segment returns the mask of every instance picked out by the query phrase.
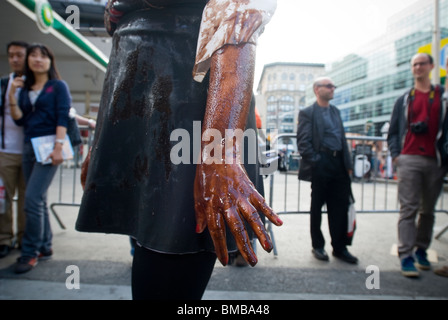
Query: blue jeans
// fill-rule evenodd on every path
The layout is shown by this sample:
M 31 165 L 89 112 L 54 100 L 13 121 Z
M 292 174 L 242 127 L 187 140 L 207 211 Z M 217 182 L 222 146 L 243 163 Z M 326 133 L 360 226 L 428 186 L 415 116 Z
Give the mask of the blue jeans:
M 41 252 L 46 252 L 50 250 L 52 245 L 52 233 L 50 225 L 47 203 L 47 191 L 57 170 L 58 166 L 48 165 L 43 165 L 37 162 L 34 153 L 31 142 L 27 142 L 24 146 L 23 158 L 23 170 L 26 183 L 25 202 L 25 207 L 26 221 L 25 230 L 22 242 L 22 256 L 27 257 L 36 257 Z

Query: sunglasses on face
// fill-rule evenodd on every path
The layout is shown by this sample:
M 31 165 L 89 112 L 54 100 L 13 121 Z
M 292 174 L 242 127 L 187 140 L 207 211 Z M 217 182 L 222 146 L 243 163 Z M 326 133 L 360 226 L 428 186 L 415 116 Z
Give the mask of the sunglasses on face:
M 412 67 L 416 68 L 416 67 L 420 66 L 421 67 L 426 65 L 430 63 L 431 62 L 427 61 L 425 62 L 417 62 L 412 65 Z
M 328 89 L 336 89 L 337 87 L 335 85 L 331 84 L 321 84 L 317 86 L 320 87 L 326 87 Z

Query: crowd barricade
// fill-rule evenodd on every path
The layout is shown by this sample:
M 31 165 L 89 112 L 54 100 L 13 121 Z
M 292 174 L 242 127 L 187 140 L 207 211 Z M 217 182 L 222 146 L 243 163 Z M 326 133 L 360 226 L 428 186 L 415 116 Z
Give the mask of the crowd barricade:
M 82 135 L 83 144 L 73 147 L 74 153 L 73 159 L 64 161 L 64 163 L 60 165 L 57 173 L 52 184 L 55 185 L 58 194 L 56 201 L 51 202 L 49 207 L 53 215 L 61 228 L 66 230 L 66 228 L 62 220 L 56 211 L 56 207 L 64 206 L 67 207 L 79 207 L 82 194 L 82 188 L 80 178 L 81 170 L 81 166 L 92 143 L 94 130 L 87 126 L 78 125 Z
M 369 213 L 399 213 L 397 178 L 388 147 L 387 146 L 387 137 L 353 136 L 346 135 L 353 161 L 352 190 L 354 195 L 356 212 L 360 214 Z M 271 141 L 271 150 L 264 152 L 272 157 L 277 156 L 279 160 L 278 171 L 266 177 L 268 186 L 265 191 L 266 199 L 271 208 L 278 214 L 309 214 L 311 199 L 311 183 L 297 179 L 300 166 L 300 155 L 297 150 L 296 134 L 280 134 Z M 448 213 L 446 202 L 448 195 L 444 187 L 436 206 L 436 212 Z M 277 255 L 272 225 L 269 221 L 267 227 L 274 244 L 274 255 Z M 434 237 L 438 240 L 448 229 L 448 225 Z M 325 206 L 322 213 L 327 213 Z
M 399 213 L 399 207 L 396 175 L 387 145 L 385 137 L 346 136 L 348 141 L 354 163 L 352 186 L 355 202 L 356 212 L 361 214 L 366 213 Z M 267 187 L 265 191 L 266 199 L 270 207 L 279 214 L 309 214 L 311 197 L 311 183 L 298 180 L 298 172 L 300 165 L 300 155 L 297 151 L 296 134 L 280 134 L 271 141 L 271 149 L 264 152 L 270 160 L 267 162 L 278 161 L 282 163 L 273 174 L 265 176 Z M 93 140 L 93 129 L 80 125 L 81 130 L 88 133 L 83 139 L 83 144 L 75 148 L 74 159 L 65 162 L 59 166 L 58 181 L 55 176 L 53 184 L 58 194 L 57 199 L 50 204 L 50 209 L 62 229 L 66 228 L 56 211 L 56 207 L 64 206 L 73 207 L 79 207 L 83 191 L 80 182 L 81 165 L 85 158 Z M 443 190 L 436 207 L 436 212 L 448 213 L 446 206 L 448 194 Z M 267 227 L 274 244 L 274 254 L 277 255 L 272 224 L 268 222 Z M 436 239 L 440 238 L 442 234 L 448 231 L 448 225 L 436 235 Z M 326 213 L 325 207 L 322 212 Z

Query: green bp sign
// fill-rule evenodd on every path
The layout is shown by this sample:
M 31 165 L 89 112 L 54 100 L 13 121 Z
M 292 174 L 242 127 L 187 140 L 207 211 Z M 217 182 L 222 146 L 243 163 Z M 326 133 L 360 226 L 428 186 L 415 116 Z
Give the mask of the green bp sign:
M 48 33 L 52 26 L 54 21 L 53 12 L 51 5 L 49 4 L 47 0 L 36 0 L 35 10 L 36 18 L 37 25 L 41 32 L 46 33 Z

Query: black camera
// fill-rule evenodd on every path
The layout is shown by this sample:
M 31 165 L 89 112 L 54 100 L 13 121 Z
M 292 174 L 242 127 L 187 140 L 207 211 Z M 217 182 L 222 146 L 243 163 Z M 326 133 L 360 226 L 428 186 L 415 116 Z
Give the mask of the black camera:
M 410 126 L 411 132 L 415 134 L 423 134 L 428 132 L 428 126 L 427 122 L 419 121 L 420 122 L 411 123 Z

